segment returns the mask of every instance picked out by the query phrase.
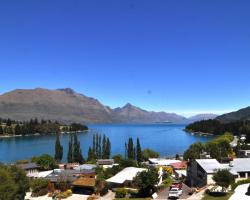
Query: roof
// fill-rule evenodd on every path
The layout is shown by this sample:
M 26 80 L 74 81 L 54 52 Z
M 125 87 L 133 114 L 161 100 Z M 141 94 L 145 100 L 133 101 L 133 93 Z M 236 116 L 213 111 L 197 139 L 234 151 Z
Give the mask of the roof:
M 82 164 L 84 165 L 79 165 L 79 166 L 72 168 L 75 170 L 80 170 L 78 171 L 87 170 L 92 170 L 97 167 L 95 166 L 97 165 L 89 164 Z
M 174 163 L 182 162 L 179 160 L 171 159 L 157 158 L 150 158 L 149 161 L 150 162 L 156 165 L 168 166 Z
M 73 181 L 72 185 L 76 186 L 89 187 L 94 187 L 96 182 L 95 179 L 96 178 L 91 178 L 81 177 L 79 178 L 74 181 Z
M 210 174 L 215 172 L 217 170 L 223 167 L 222 166 L 216 159 L 196 159 L 196 161 L 205 171 L 205 172 L 209 174 L 210 172 Z
M 114 164 L 114 160 L 112 159 L 98 159 L 97 162 L 98 165 L 110 165 Z
M 118 173 L 114 176 L 106 180 L 108 182 L 121 184 L 125 182 L 126 181 L 132 181 L 137 174 L 143 171 L 144 171 L 148 170 L 144 168 L 128 167 L 124 169 Z
M 183 169 L 187 168 L 187 162 L 185 161 L 180 161 L 182 162 L 178 162 L 170 164 L 174 169 Z
M 37 169 L 40 167 L 35 163 L 26 163 L 24 164 L 18 164 L 17 166 L 22 169 L 25 170 L 33 169 Z
M 29 177 L 40 178 L 44 178 L 51 174 L 52 172 L 53 174 L 53 170 L 51 170 L 47 171 L 37 172 L 33 174 L 34 173 L 28 174 L 26 175 Z
M 235 158 L 232 162 L 231 160 L 232 167 L 230 167 L 230 171 L 233 170 L 231 171 L 242 172 L 250 172 L 250 158 Z

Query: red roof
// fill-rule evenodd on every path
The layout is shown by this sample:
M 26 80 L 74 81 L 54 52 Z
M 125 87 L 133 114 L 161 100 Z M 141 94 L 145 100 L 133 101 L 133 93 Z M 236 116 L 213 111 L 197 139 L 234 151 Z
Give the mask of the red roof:
M 185 161 L 181 161 L 183 162 L 178 162 L 170 164 L 174 169 L 186 169 L 187 167 L 187 162 Z

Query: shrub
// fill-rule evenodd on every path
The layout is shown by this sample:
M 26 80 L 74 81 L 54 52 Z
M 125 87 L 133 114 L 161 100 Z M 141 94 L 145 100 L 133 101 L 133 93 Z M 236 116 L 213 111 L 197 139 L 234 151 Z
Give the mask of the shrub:
M 232 190 L 234 191 L 237 186 L 244 184 L 250 183 L 250 179 L 244 179 L 246 180 L 241 180 L 237 182 L 232 184 L 231 187 Z
M 48 180 L 44 179 L 34 179 L 31 183 L 32 195 L 38 196 L 42 196 L 48 193 Z
M 123 188 L 118 188 L 116 191 L 115 198 L 122 198 L 126 197 L 127 193 L 127 191 Z

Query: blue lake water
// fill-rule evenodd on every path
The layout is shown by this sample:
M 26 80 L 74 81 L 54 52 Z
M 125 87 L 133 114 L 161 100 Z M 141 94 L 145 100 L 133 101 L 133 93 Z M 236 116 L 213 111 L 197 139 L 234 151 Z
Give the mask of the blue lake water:
M 197 141 L 205 142 L 213 137 L 195 136 L 183 131 L 186 125 L 172 124 L 164 124 L 142 125 L 127 125 L 121 124 L 117 125 L 105 124 L 101 125 L 89 125 L 90 130 L 86 133 L 79 133 L 78 137 L 81 143 L 81 147 L 84 155 L 86 157 L 88 149 L 92 144 L 92 138 L 94 133 L 104 134 L 110 138 L 112 149 L 112 154 L 120 153 L 120 154 L 124 155 L 124 145 L 130 136 L 135 139 L 139 137 L 142 148 L 151 148 L 159 152 L 161 156 L 168 156 L 177 154 L 182 154 L 189 145 Z M 32 136 L 22 137 L 4 138 L 0 139 L 0 162 L 13 162 L 20 159 L 28 159 L 32 157 L 46 153 L 54 155 L 54 151 L 55 135 L 47 135 L 43 136 Z M 64 148 L 64 159 L 66 161 L 69 137 L 66 133 L 61 136 L 61 142 Z

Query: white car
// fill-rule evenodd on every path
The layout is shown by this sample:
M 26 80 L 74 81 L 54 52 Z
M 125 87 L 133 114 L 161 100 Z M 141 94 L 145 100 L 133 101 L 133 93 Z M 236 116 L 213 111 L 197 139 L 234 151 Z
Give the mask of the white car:
M 169 196 L 167 197 L 176 199 L 179 198 L 182 194 L 182 190 L 178 188 L 171 188 L 171 190 L 169 192 Z

